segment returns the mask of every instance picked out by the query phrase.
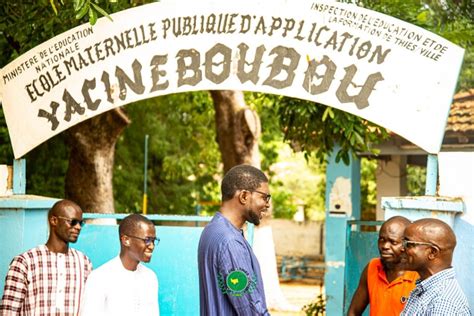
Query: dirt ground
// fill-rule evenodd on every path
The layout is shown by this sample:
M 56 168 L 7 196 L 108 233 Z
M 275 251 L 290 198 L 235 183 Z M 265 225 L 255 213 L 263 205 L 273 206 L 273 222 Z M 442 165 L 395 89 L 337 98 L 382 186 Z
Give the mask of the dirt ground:
M 271 316 L 295 316 L 306 315 L 301 310 L 303 306 L 310 303 L 315 300 L 318 295 L 323 291 L 324 293 L 324 287 L 320 285 L 302 282 L 296 282 L 281 282 L 280 285 L 284 295 L 291 304 L 298 307 L 300 311 L 298 312 L 290 312 L 270 310 Z

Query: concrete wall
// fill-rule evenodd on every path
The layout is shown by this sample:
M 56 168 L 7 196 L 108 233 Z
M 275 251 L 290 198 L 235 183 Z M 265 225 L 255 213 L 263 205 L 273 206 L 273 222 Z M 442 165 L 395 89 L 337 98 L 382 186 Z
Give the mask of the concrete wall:
M 390 156 L 385 156 L 389 160 L 378 160 L 377 163 L 376 179 L 377 195 L 376 220 L 384 220 L 384 212 L 381 206 L 381 198 L 387 196 L 404 196 L 407 194 L 406 163 L 407 157 L 399 155 L 392 155 Z
M 454 254 L 453 263 L 457 276 L 457 278 L 467 297 L 471 308 L 474 308 L 474 277 L 472 270 L 474 263 L 474 164 L 474 152 L 441 152 L 439 156 L 439 195 L 443 196 L 458 197 L 463 199 L 465 210 L 464 214 L 460 216 L 456 216 L 454 223 L 454 228 L 457 238 L 457 245 Z
M 270 221 L 272 228 L 274 241 L 277 255 L 282 256 L 316 256 L 324 254 L 324 221 L 316 221 L 296 222 L 292 220 L 280 219 L 273 219 Z

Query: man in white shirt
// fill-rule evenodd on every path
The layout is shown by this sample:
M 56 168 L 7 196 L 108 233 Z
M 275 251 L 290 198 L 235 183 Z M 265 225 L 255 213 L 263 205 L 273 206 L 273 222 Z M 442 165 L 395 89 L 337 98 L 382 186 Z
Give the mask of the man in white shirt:
M 104 316 L 111 315 L 115 316 L 126 315 L 154 316 L 159 315 L 158 296 L 158 281 L 154 272 L 139 262 L 150 262 L 155 245 L 159 240 L 156 236 L 155 226 L 151 221 L 142 215 L 132 214 L 123 219 L 119 226 L 119 233 L 121 246 L 120 255 L 107 262 L 91 273 L 86 283 L 84 298 L 81 308 L 81 316 Z

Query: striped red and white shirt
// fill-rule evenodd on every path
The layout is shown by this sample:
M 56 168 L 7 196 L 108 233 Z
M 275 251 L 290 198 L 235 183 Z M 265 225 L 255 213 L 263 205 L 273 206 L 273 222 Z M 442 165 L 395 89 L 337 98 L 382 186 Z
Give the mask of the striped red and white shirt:
M 75 249 L 69 248 L 67 254 L 51 252 L 45 245 L 41 245 L 13 258 L 6 277 L 4 291 L 0 307 L 0 316 L 19 315 L 54 315 L 59 316 L 78 315 L 82 296 L 86 280 L 92 269 L 92 264 L 87 256 Z

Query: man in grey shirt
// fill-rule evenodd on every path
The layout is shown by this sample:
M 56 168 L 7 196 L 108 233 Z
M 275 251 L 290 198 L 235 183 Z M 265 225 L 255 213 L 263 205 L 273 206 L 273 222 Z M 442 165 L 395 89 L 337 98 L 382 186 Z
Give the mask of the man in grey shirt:
M 406 251 L 408 262 L 405 269 L 417 271 L 421 277 L 416 283 L 416 288 L 412 291 L 405 307 L 401 315 L 411 316 L 434 315 L 461 315 L 468 316 L 472 314 L 466 298 L 459 284 L 455 277 L 455 272 L 452 266 L 452 260 L 454 249 L 456 245 L 456 237 L 450 226 L 438 219 L 430 218 L 426 218 L 414 222 L 405 229 L 403 245 Z

